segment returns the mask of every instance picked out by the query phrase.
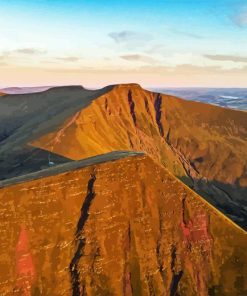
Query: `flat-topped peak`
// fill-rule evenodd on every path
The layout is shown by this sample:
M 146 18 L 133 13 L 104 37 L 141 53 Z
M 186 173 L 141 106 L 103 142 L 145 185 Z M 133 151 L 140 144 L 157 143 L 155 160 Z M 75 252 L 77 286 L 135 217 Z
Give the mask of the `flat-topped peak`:
M 124 83 L 122 84 L 123 83 L 114 85 L 115 90 L 116 89 L 129 88 L 134 88 L 143 90 L 142 86 L 140 84 L 136 83 Z
M 55 86 L 48 89 L 47 91 L 62 90 L 81 90 L 86 89 L 81 85 L 67 85 L 63 86 Z

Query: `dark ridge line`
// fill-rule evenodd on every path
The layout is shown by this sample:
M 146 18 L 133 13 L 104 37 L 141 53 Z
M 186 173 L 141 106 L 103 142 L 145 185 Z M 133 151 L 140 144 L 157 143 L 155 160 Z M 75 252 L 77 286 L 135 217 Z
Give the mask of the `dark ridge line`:
M 182 269 L 181 271 L 179 271 L 176 275 L 174 272 L 173 276 L 170 289 L 170 296 L 174 296 L 178 295 L 177 292 L 178 285 L 182 277 L 183 273 Z
M 133 91 L 129 90 L 128 95 L 128 101 L 130 109 L 130 113 L 135 126 L 136 126 L 136 119 L 135 108 L 135 104 L 132 97 L 132 92 Z
M 181 270 L 177 273 L 175 272 L 176 254 L 176 248 L 177 247 L 173 246 L 171 252 L 171 259 L 172 257 L 171 264 L 171 269 L 173 276 L 172 275 L 172 280 L 170 286 L 170 296 L 174 296 L 178 295 L 177 293 L 178 285 L 180 281 L 183 274 L 183 271 Z
M 94 184 L 96 180 L 96 176 L 94 172 L 90 178 L 88 182 L 87 190 L 87 194 L 82 205 L 80 218 L 79 218 L 75 235 L 75 239 L 77 244 L 77 249 L 73 257 L 69 266 L 70 274 L 71 275 L 72 293 L 73 296 L 84 295 L 85 291 L 85 287 L 84 284 L 81 290 L 80 286 L 80 272 L 78 268 L 79 262 L 80 262 L 80 258 L 83 256 L 86 239 L 83 235 L 83 230 L 86 222 L 89 216 L 89 210 L 92 202 L 95 197 Z M 82 294 L 81 292 L 82 289 Z
M 76 161 L 72 161 L 64 164 L 62 164 L 45 169 L 32 173 L 23 175 L 16 177 L 0 181 L 0 188 L 2 188 L 21 183 L 55 175 L 64 173 L 73 170 L 75 170 L 89 166 L 104 163 L 110 161 L 114 161 L 122 158 L 138 156 L 146 154 L 142 152 L 132 151 L 113 151 L 111 152 L 91 157 Z
M 148 101 L 147 97 L 145 96 L 144 98 L 145 108 L 148 114 L 151 115 Z
M 149 292 L 149 296 L 156 296 L 155 293 L 155 291 L 153 281 L 153 276 L 152 274 L 148 274 L 147 273 L 146 278 L 148 285 Z
M 159 130 L 161 136 L 164 137 L 164 132 L 163 127 L 161 121 L 161 114 L 162 114 L 161 110 L 162 100 L 162 96 L 159 94 L 157 94 L 157 96 L 155 100 L 154 104 L 156 115 L 156 122 L 158 126 Z
M 182 203 L 182 221 L 185 226 L 187 226 L 187 222 L 185 218 L 185 214 L 186 204 L 185 206 L 186 200 L 186 196 L 183 196 Z
M 127 134 L 129 142 L 131 148 L 134 148 L 134 146 L 130 136 L 130 134 L 127 130 Z
M 185 215 L 186 209 L 186 195 L 185 193 L 182 199 L 182 225 L 187 228 L 188 228 L 189 219 L 188 217 L 188 221 L 186 221 L 186 213 Z M 190 252 L 192 247 L 192 246 L 190 241 L 187 242 L 188 246 L 187 247 Z
M 124 247 L 124 264 L 123 281 L 123 295 L 126 296 L 127 288 L 128 284 L 128 280 L 131 288 L 131 290 L 133 294 L 133 289 L 131 281 L 131 273 L 130 271 L 128 272 L 129 278 L 127 278 L 127 273 L 129 262 L 129 258 L 131 246 L 131 227 L 130 222 L 128 223 L 127 236 L 126 244 Z
M 164 284 L 165 286 L 165 280 L 166 274 L 164 269 L 163 271 L 163 267 L 161 255 L 161 250 L 160 252 L 161 246 L 159 241 L 156 248 L 156 256 L 158 265 L 158 269 L 161 277 Z
M 169 127 L 166 137 L 166 139 L 165 140 L 168 145 L 172 145 L 171 144 L 170 138 L 171 128 Z
M 189 159 L 189 164 L 194 170 L 199 176 L 200 174 L 200 173 L 196 167 L 194 161 L 190 160 Z
M 161 277 L 164 284 L 165 285 L 166 274 L 165 270 L 163 270 L 162 254 L 161 251 L 161 240 L 163 231 L 162 228 L 162 215 L 160 210 L 159 213 L 159 237 L 156 244 L 156 257 L 158 265 L 159 272 Z
M 108 98 L 106 98 L 105 101 L 105 109 L 107 112 L 108 108 Z
M 95 195 L 94 189 L 93 188 L 95 180 L 96 182 L 96 178 L 95 174 L 91 174 L 91 177 L 88 183 L 87 191 L 87 195 L 84 201 L 83 205 L 81 209 L 81 215 L 77 225 L 76 236 L 77 239 L 80 235 L 87 220 L 89 215 L 88 212 L 89 209 L 92 201 L 94 199 Z

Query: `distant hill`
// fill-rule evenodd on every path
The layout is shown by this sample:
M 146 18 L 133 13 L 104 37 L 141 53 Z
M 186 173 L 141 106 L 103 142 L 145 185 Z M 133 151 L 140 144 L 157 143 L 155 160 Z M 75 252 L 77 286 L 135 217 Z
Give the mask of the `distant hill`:
M 247 110 L 247 88 L 154 88 L 153 91 L 164 93 L 180 97 L 189 100 L 202 102 L 220 106 L 222 107 L 240 110 Z
M 0 89 L 0 92 L 2 92 L 6 94 L 17 94 L 34 93 L 44 91 L 49 89 L 53 87 L 51 86 L 42 86 L 38 87 L 11 87 Z

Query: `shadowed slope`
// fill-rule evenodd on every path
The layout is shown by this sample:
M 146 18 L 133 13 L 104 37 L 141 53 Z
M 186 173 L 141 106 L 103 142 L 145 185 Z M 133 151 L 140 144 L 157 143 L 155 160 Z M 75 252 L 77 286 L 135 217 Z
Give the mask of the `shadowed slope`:
M 111 89 L 111 87 L 94 91 L 85 89 L 80 86 L 72 86 L 68 87 L 61 87 L 53 88 L 43 92 L 32 94 L 11 95 L 7 95 L 2 98 L 0 102 L 1 135 L 5 131 L 9 137 L 8 142 L 19 144 L 25 142 L 29 141 L 33 138 L 40 136 L 59 127 L 66 119 L 87 106 L 95 99 L 104 93 Z M 5 142 L 1 144 L 4 146 Z
M 6 95 L 1 98 L 0 103 L 0 179 L 12 177 L 16 175 L 23 174 L 41 169 L 49 164 L 50 156 L 45 153 L 40 153 L 45 156 L 36 163 L 36 156 L 37 150 L 27 144 L 28 142 L 45 134 L 49 133 L 60 126 L 68 117 L 76 118 L 76 112 L 80 111 L 101 95 L 111 89 L 111 87 L 107 87 L 103 89 L 94 91 L 84 89 L 80 86 L 72 86 L 70 87 L 58 87 L 42 92 L 33 94 L 13 95 Z M 26 164 L 31 158 L 32 162 L 27 168 Z
M 4 154 L 2 157 L 0 154 L 0 184 L 2 179 L 7 181 L 7 182 L 13 178 L 25 175 L 34 172 L 42 170 L 61 164 L 72 161 L 67 158 L 48 151 L 33 147 L 29 146 L 25 146 L 19 150 L 17 154 L 11 154 L 9 158 L 4 158 Z
M 187 296 L 222 295 L 230 296 L 245 295 L 247 291 L 247 261 L 245 249 L 247 241 L 246 233 L 174 177 L 166 170 L 146 156 L 138 155 L 114 161 L 90 166 L 0 189 L 0 198 L 2 210 L 0 217 L 1 234 L 0 239 L 1 254 L 0 261 L 0 294 L 55 295 L 76 295 L 78 290 L 85 295 L 183 295 Z
M 144 154 L 142 152 L 128 151 L 115 151 L 112 152 L 88 158 L 83 159 L 78 161 L 67 161 L 66 163 L 36 171 L 32 173 L 26 174 L 0 181 L 0 188 L 5 187 L 19 183 L 30 181 L 35 179 L 39 179 L 61 173 L 63 173 L 80 168 L 82 168 L 90 165 L 94 165 L 102 163 L 116 160 L 122 158 Z
M 247 113 L 218 107 L 201 103 L 187 101 L 174 97 L 145 91 L 139 85 L 130 84 L 117 86 L 102 95 L 90 105 L 77 114 L 76 118 L 72 117 L 68 119 L 59 128 L 44 136 L 31 142 L 33 146 L 52 151 L 72 159 L 79 159 L 115 150 L 127 150 L 144 151 L 170 170 L 174 174 L 201 194 L 240 225 L 247 228 L 247 202 L 244 197 L 247 193 L 247 178 L 246 174 L 247 168 Z

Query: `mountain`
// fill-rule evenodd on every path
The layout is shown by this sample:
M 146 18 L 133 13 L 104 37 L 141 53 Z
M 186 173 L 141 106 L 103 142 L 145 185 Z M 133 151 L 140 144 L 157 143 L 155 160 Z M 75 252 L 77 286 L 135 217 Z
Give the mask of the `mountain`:
M 0 193 L 1 206 L 0 225 L 1 229 L 0 244 L 1 248 L 0 265 L 0 295 L 174 295 L 198 296 L 211 295 L 247 295 L 247 276 L 246 233 L 240 228 L 172 175 L 161 165 L 150 157 L 141 153 L 129 152 L 113 152 L 111 153 L 61 165 L 28 175 L 2 181 Z
M 247 224 L 247 168 L 247 113 L 197 102 L 188 101 L 172 96 L 145 90 L 136 84 L 111 85 L 98 90 L 88 90 L 80 86 L 58 87 L 35 93 L 5 95 L 0 98 L 0 231 L 0 295 L 96 295 L 112 295 L 137 296 L 141 295 L 200 296 L 242 296 L 247 294 L 247 261 L 245 249 L 247 242 L 246 232 Z
M 143 151 L 167 168 L 176 176 L 182 180 L 238 224 L 245 228 L 247 227 L 247 202 L 243 196 L 247 196 L 247 162 L 247 112 L 227 109 L 211 105 L 183 100 L 172 96 L 147 91 L 135 84 L 112 86 L 101 91 L 99 95 L 85 106 L 83 105 L 84 99 L 80 99 L 80 104 L 73 102 L 73 114 L 64 116 L 55 127 L 52 120 L 58 120 L 58 116 L 50 119 L 46 125 L 51 131 L 40 132 L 39 135 L 32 134 L 32 138 L 27 139 L 28 143 L 33 147 L 51 152 L 69 159 L 76 160 L 116 150 L 128 150 Z M 54 89 L 47 92 L 54 94 L 60 90 Z M 54 108 L 58 108 L 57 103 L 51 99 L 54 104 Z

